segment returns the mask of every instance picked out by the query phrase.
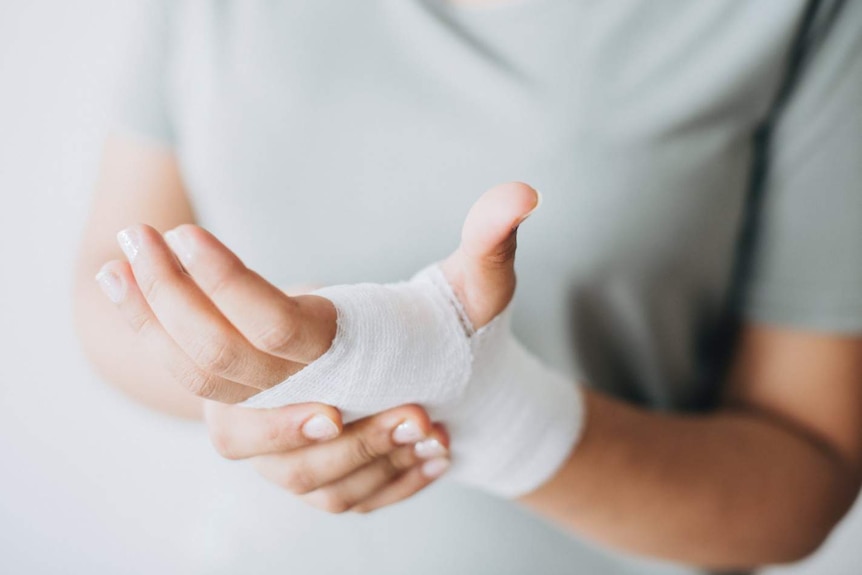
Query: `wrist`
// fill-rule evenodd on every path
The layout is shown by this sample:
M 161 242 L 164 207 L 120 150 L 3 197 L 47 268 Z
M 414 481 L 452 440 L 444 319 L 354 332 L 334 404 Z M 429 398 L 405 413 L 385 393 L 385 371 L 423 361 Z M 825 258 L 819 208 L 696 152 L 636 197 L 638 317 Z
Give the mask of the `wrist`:
M 535 490 L 558 472 L 579 440 L 583 426 L 585 413 L 582 389 L 575 382 L 547 367 L 532 354 L 512 335 L 507 311 L 474 335 L 474 372 L 465 394 L 457 406 L 439 415 L 449 428 L 452 439 L 453 466 L 448 476 L 502 496 L 513 498 Z

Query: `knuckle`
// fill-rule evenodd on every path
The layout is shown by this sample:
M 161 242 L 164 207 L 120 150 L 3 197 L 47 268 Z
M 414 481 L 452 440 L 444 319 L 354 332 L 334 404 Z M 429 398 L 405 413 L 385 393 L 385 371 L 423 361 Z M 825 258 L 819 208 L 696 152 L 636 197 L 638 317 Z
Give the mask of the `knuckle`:
M 341 514 L 346 512 L 351 509 L 352 503 L 346 497 L 334 490 L 325 489 L 320 491 L 318 497 L 315 498 L 319 507 L 329 513 L 336 514 Z
M 214 273 L 213 279 L 210 283 L 208 293 L 213 298 L 218 298 L 223 293 L 228 290 L 233 283 L 246 272 L 247 268 L 238 260 L 230 259 L 229 261 L 222 263 Z
M 128 317 L 129 324 L 134 332 L 139 335 L 144 335 L 153 325 L 153 319 L 151 314 L 144 311 L 139 311 L 132 314 Z
M 373 439 L 363 434 L 358 434 L 355 439 L 353 453 L 357 463 L 362 464 L 372 461 L 380 456 L 379 455 L 378 451 L 373 444 Z
M 390 475 L 394 475 L 409 468 L 417 462 L 417 458 L 415 454 L 415 450 L 410 446 L 406 446 L 393 451 L 387 458 L 387 471 Z
M 136 276 L 141 292 L 145 299 L 149 302 L 157 301 L 164 287 L 164 282 L 157 277 L 149 274 L 142 274 L 145 276 L 140 278 Z
M 282 479 L 281 484 L 285 489 L 297 495 L 304 495 L 310 493 L 318 487 L 315 474 L 308 469 L 302 466 L 295 466 L 287 469 Z
M 230 460 L 234 460 L 239 459 L 239 456 L 235 449 L 235 448 L 231 435 L 223 429 L 215 427 L 210 427 L 210 440 L 217 453 L 224 458 Z
M 205 339 L 194 352 L 192 356 L 196 365 L 209 372 L 221 374 L 227 372 L 236 361 L 237 357 L 236 351 L 230 343 L 218 337 L 214 337 Z
M 263 425 L 262 436 L 268 444 L 276 443 L 282 436 L 284 430 L 282 425 L 278 419 L 274 418 L 269 418 Z
M 516 235 L 512 234 L 498 249 L 487 257 L 487 260 L 489 264 L 497 266 L 503 266 L 514 260 L 517 249 L 517 242 Z
M 181 383 L 188 391 L 197 396 L 206 399 L 214 399 L 218 390 L 217 379 L 212 375 L 195 368 L 191 368 L 185 370 L 179 377 Z
M 272 354 L 277 354 L 290 349 L 297 336 L 297 325 L 287 317 L 284 317 L 264 329 L 251 340 L 254 346 L 263 351 Z

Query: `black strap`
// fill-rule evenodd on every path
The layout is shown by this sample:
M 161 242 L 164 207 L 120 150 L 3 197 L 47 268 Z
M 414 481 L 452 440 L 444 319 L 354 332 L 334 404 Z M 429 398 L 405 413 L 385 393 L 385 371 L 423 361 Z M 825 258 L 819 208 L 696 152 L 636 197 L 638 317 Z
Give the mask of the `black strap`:
M 743 218 L 735 250 L 735 260 L 724 308 L 724 313 L 719 327 L 701 343 L 698 356 L 704 359 L 701 363 L 700 381 L 705 384 L 694 408 L 709 409 L 714 407 L 732 359 L 738 334 L 741 327 L 741 321 L 737 314 L 745 294 L 745 281 L 750 275 L 754 261 L 752 248 L 755 244 L 764 201 L 765 183 L 769 168 L 773 132 L 782 114 L 814 55 L 844 6 L 846 0 L 808 0 L 786 59 L 785 70 L 769 110 L 752 135 L 752 161 Z

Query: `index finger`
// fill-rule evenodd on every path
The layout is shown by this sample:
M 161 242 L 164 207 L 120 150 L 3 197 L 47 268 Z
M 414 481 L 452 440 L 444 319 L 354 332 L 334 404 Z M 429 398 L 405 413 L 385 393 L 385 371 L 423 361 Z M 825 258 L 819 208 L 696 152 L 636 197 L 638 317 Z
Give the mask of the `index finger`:
M 342 432 L 342 421 L 340 412 L 332 406 L 316 403 L 295 404 L 273 409 L 258 409 L 206 401 L 204 413 L 211 441 L 218 452 L 227 459 L 243 459 L 261 455 L 288 451 L 337 437 Z
M 334 338 L 336 329 L 336 312 L 334 306 L 324 298 L 312 295 L 290 297 L 243 264 L 241 260 L 212 234 L 197 226 L 186 224 L 167 232 L 165 239 L 199 287 L 245 338 L 262 351 L 291 361 L 310 363 L 328 350 Z

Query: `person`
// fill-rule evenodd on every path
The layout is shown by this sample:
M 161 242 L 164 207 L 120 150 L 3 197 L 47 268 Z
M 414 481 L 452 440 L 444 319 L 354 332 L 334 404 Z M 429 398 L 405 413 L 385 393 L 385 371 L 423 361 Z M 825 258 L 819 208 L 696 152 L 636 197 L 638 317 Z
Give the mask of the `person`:
M 862 232 L 862 3 L 833 1 L 685 2 L 522 0 L 380 0 L 373 2 L 178 2 L 146 5 L 118 95 L 117 125 L 110 136 L 77 264 L 76 315 L 83 346 L 102 376 L 145 405 L 183 417 L 204 419 L 217 450 L 230 459 L 250 459 L 263 477 L 299 496 L 270 491 L 248 515 L 220 560 L 329 572 L 682 572 L 741 569 L 798 560 L 816 550 L 855 500 L 862 475 L 862 263 L 857 253 Z M 565 457 L 514 503 L 446 479 L 421 490 L 479 455 L 458 456 L 458 438 L 445 410 L 411 402 L 352 419 L 321 397 L 264 410 L 234 405 L 313 367 L 335 344 L 342 310 L 314 286 L 391 285 L 440 260 L 446 280 L 476 329 L 509 309 L 515 336 L 547 370 L 564 375 L 582 402 L 581 428 L 568 431 Z M 332 512 L 379 510 L 357 523 L 346 514 L 323 520 L 314 507 Z M 532 416 L 515 425 L 521 438 L 547 422 Z M 538 386 L 529 400 L 550 410 Z M 525 444 L 519 454 L 539 451 L 542 441 Z

